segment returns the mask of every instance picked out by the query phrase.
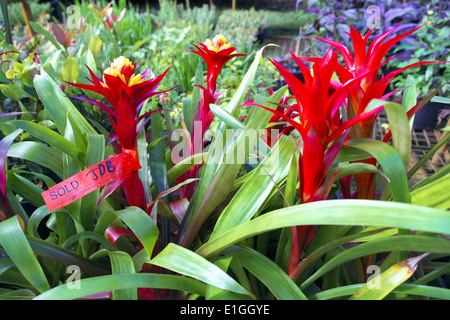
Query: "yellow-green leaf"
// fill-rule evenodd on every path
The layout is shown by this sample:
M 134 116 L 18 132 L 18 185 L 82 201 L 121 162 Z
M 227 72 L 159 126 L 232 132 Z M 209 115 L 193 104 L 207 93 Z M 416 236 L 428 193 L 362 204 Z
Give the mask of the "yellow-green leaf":
M 76 58 L 72 57 L 68 57 L 65 63 L 62 68 L 62 76 L 64 81 L 72 82 L 78 78 L 79 74 L 79 64 Z
M 97 58 L 100 53 L 102 44 L 102 40 L 99 38 L 95 36 L 91 38 L 91 39 L 88 46 L 89 49 L 92 53 L 95 59 L 96 58 Z
M 408 259 L 400 262 L 394 265 L 384 272 L 377 275 L 371 279 L 352 296 L 351 295 L 350 300 L 380 300 L 385 297 L 401 284 L 410 278 L 414 273 L 420 260 L 428 254 L 425 254 L 420 256 Z

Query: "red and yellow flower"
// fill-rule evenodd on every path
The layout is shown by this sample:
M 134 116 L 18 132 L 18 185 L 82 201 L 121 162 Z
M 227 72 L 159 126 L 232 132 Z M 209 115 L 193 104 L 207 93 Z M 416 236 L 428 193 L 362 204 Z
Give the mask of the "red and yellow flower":
M 83 97 L 75 97 L 98 106 L 105 111 L 108 115 L 121 147 L 127 149 L 132 149 L 136 147 L 136 140 L 138 132 L 137 125 L 143 118 L 147 117 L 150 113 L 145 114 L 138 117 L 138 114 L 143 103 L 149 98 L 155 95 L 169 90 L 158 92 L 157 88 L 169 69 L 157 77 L 145 80 L 149 73 L 147 70 L 140 74 L 135 72 L 137 64 L 132 64 L 130 60 L 122 56 L 109 63 L 109 67 L 104 70 L 103 78 L 99 79 L 89 68 L 91 79 L 87 79 L 93 84 L 85 84 L 69 83 L 72 85 L 79 88 L 95 92 L 103 96 L 109 103 L 111 107 L 99 101 Z
M 212 41 L 208 38 L 204 43 L 198 42 L 199 45 L 192 44 L 198 50 L 189 50 L 192 52 L 197 54 L 201 56 L 207 65 L 207 88 L 211 95 L 214 95 L 216 88 L 216 82 L 217 78 L 225 64 L 230 60 L 235 57 L 241 56 L 245 56 L 245 54 L 232 54 L 238 49 L 230 45 L 228 41 L 223 35 L 219 34 L 214 37 Z
M 210 126 L 215 115 L 211 111 L 209 105 L 216 102 L 221 93 L 216 93 L 217 85 L 217 79 L 225 64 L 234 57 L 245 56 L 245 54 L 232 53 L 238 49 L 230 45 L 227 40 L 223 35 L 219 34 L 214 37 L 212 41 L 208 38 L 204 43 L 198 42 L 198 45 L 192 44 L 198 50 L 190 50 L 190 51 L 199 55 L 205 62 L 207 66 L 206 88 L 200 85 L 199 86 L 202 90 L 202 96 L 199 109 L 194 119 L 202 122 L 202 130 L 201 134 L 202 140 L 206 131 Z
M 216 92 L 217 88 L 217 79 L 222 69 L 228 61 L 235 57 L 244 56 L 244 54 L 235 54 L 236 48 L 231 46 L 228 41 L 224 36 L 219 34 L 214 37 L 212 41 L 208 38 L 204 43 L 198 42 L 198 45 L 192 44 L 198 50 L 188 50 L 198 55 L 203 59 L 207 66 L 206 88 L 202 85 L 197 85 L 201 90 L 201 98 L 198 107 L 194 116 L 194 122 L 200 122 L 202 126 L 194 126 L 191 137 L 190 148 L 190 155 L 194 154 L 196 150 L 195 143 L 200 140 L 203 148 L 203 142 L 205 133 L 209 129 L 214 118 L 214 115 L 210 108 L 210 104 L 216 104 L 222 92 Z M 194 183 L 182 187 L 178 190 L 180 198 L 191 198 L 195 190 L 196 184 Z M 200 165 L 192 168 L 177 180 L 179 183 L 190 178 L 195 178 L 200 167 Z
M 143 104 L 147 99 L 155 95 L 169 90 L 158 92 L 157 88 L 169 69 L 159 76 L 146 80 L 149 73 L 147 70 L 142 73 L 136 73 L 137 64 L 132 64 L 130 60 L 122 56 L 109 63 L 109 67 L 105 69 L 102 78 L 98 78 L 93 71 L 88 68 L 91 76 L 88 80 L 93 84 L 85 84 L 69 83 L 78 88 L 95 92 L 103 96 L 109 103 L 111 107 L 102 102 L 84 97 L 74 97 L 78 99 L 89 102 L 99 107 L 107 113 L 118 140 L 119 146 L 116 151 L 128 152 L 136 156 L 137 140 L 137 135 L 143 126 L 138 128 L 138 123 L 156 111 L 152 111 L 139 116 L 138 115 Z M 130 205 L 139 207 L 146 211 L 147 207 L 143 185 L 136 172 L 123 181 L 122 185 Z

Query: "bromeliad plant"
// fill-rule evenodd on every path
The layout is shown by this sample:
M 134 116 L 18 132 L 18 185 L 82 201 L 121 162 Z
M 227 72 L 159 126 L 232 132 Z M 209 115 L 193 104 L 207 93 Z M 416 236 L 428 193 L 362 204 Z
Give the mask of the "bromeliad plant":
M 349 129 L 359 122 L 371 117 L 383 108 L 379 107 L 359 115 L 347 121 L 343 120 L 340 114 L 341 106 L 347 98 L 348 90 L 369 73 L 374 71 L 371 69 L 359 76 L 340 85 L 332 83 L 332 78 L 338 66 L 338 54 L 330 49 L 324 58 L 313 65 L 311 74 L 308 68 L 299 58 L 292 54 L 293 58 L 297 63 L 304 76 L 305 82 L 302 82 L 288 71 L 276 61 L 271 60 L 283 76 L 295 98 L 296 104 L 291 106 L 297 115 L 298 122 L 289 115 L 276 110 L 263 107 L 289 123 L 301 136 L 302 151 L 299 160 L 299 190 L 301 203 L 313 202 L 327 199 L 335 176 L 327 177 L 332 165 L 342 146 Z M 292 252 L 289 272 L 293 271 L 303 251 L 313 238 L 315 230 L 314 226 L 292 228 Z
M 367 50 L 367 43 L 372 30 L 364 37 L 350 26 L 350 34 L 354 48 L 354 57 L 347 47 L 335 41 L 318 38 L 323 41 L 330 44 L 342 54 L 346 67 L 338 65 L 337 54 L 330 49 L 323 58 L 300 58 L 291 53 L 304 77 L 304 84 L 276 61 L 271 60 L 285 79 L 297 103 L 287 107 L 283 101 L 278 108 L 288 107 L 284 111 L 272 109 L 274 116 L 289 123 L 291 127 L 299 132 L 302 138 L 302 153 L 299 159 L 299 173 L 300 179 L 299 188 L 301 204 L 328 198 L 334 178 L 329 172 L 334 161 L 345 140 L 372 137 L 376 119 L 383 106 L 369 110 L 368 105 L 374 99 L 388 98 L 391 94 L 384 93 L 390 82 L 400 73 L 410 68 L 426 64 L 439 63 L 435 61 L 427 61 L 415 63 L 394 71 L 377 79 L 378 70 L 389 60 L 382 61 L 387 51 L 399 41 L 420 28 L 416 28 L 383 43 L 386 38 L 395 31 L 396 27 L 375 38 Z M 293 241 L 289 272 L 294 270 L 303 251 L 313 238 L 315 230 L 314 226 L 292 228 L 292 237 Z M 374 199 L 376 173 L 354 174 L 357 197 L 361 199 Z M 351 176 L 347 176 L 341 182 L 343 190 L 347 190 L 346 197 L 348 193 Z M 302 61 L 306 60 L 314 63 L 311 72 Z M 372 165 L 376 165 L 377 160 L 373 158 L 363 162 Z M 342 117 L 341 104 L 347 105 Z M 336 83 L 333 78 L 335 73 L 341 83 Z M 298 121 L 291 115 L 292 111 L 298 117 Z M 360 128 L 351 130 L 351 126 Z M 334 176 L 339 173 L 335 170 Z
M 389 39 L 390 35 L 394 34 L 399 25 L 373 39 L 368 46 L 369 37 L 374 29 L 372 29 L 364 36 L 359 33 L 351 26 L 349 35 L 352 41 L 354 51 L 353 55 L 347 47 L 342 44 L 332 40 L 317 38 L 331 45 L 341 53 L 346 66 L 340 66 L 336 69 L 336 73 L 339 78 L 340 82 L 345 83 L 359 77 L 358 83 L 349 88 L 349 95 L 347 101 L 347 115 L 349 120 L 363 113 L 369 104 L 374 99 L 385 99 L 397 92 L 385 92 L 389 85 L 399 74 L 411 68 L 423 65 L 441 63 L 438 61 L 423 61 L 410 64 L 406 66 L 390 72 L 378 78 L 378 72 L 373 72 L 362 77 L 361 76 L 369 70 L 373 69 L 378 71 L 386 63 L 394 57 L 391 57 L 383 61 L 387 52 L 401 40 L 423 27 L 423 25 Z M 361 199 L 373 199 L 375 196 L 375 174 L 361 174 L 355 176 L 355 181 L 357 185 L 357 197 Z M 372 116 L 360 121 L 358 125 L 349 134 L 349 138 L 372 138 L 374 134 L 375 122 L 379 112 L 374 112 Z M 377 160 L 371 159 L 365 162 L 375 166 Z M 319 59 L 313 58 L 308 58 L 309 61 L 316 61 Z M 412 114 L 408 115 L 411 119 Z
M 198 41 L 198 45 L 192 44 L 198 50 L 189 50 L 200 56 L 206 64 L 207 68 L 206 81 L 206 87 L 199 83 L 195 85 L 201 89 L 201 96 L 193 118 L 194 125 L 190 134 L 191 138 L 187 151 L 189 152 L 188 156 L 193 156 L 198 150 L 202 151 L 204 146 L 204 138 L 214 119 L 214 114 L 210 108 L 210 104 L 219 104 L 219 99 L 223 92 L 217 92 L 217 79 L 221 71 L 227 62 L 236 57 L 245 56 L 245 54 L 232 53 L 238 49 L 231 46 L 223 35 L 216 35 L 212 41 L 208 39 L 203 43 Z M 191 200 L 194 192 L 195 184 L 180 188 L 179 193 L 181 198 L 186 198 Z M 181 183 L 183 180 L 197 177 L 200 167 L 194 167 L 183 177 L 177 181 Z
M 112 109 L 104 103 L 83 97 L 77 97 L 77 98 L 91 103 L 99 107 L 107 113 L 118 140 L 118 145 L 117 152 L 124 152 L 131 153 L 135 159 L 138 159 L 137 142 L 137 136 L 147 121 L 140 122 L 159 110 L 155 110 L 139 115 L 141 109 L 145 101 L 151 97 L 170 90 L 158 92 L 156 91 L 159 84 L 169 70 L 168 68 L 163 74 L 151 79 L 145 80 L 150 71 L 146 70 L 141 74 L 135 74 L 137 64 L 133 64 L 126 58 L 122 56 L 109 63 L 109 67 L 105 69 L 102 80 L 98 79 L 94 72 L 89 69 L 91 77 L 90 81 L 92 85 L 69 83 L 73 86 L 98 93 L 106 99 L 111 105 Z M 112 186 L 116 187 L 122 183 L 126 196 L 131 206 L 136 206 L 146 211 L 148 208 L 143 185 L 136 170 L 131 176 L 127 177 L 123 182 L 119 180 Z M 113 192 L 113 188 L 108 192 Z
M 199 42 L 198 45 L 192 45 L 198 50 L 191 50 L 191 52 L 198 54 L 203 59 L 207 66 L 206 87 L 198 85 L 202 91 L 200 105 L 194 118 L 194 121 L 200 121 L 202 125 L 199 133 L 194 132 L 194 135 L 199 134 L 203 142 L 205 133 L 209 128 L 212 122 L 214 115 L 210 108 L 210 104 L 217 104 L 217 100 L 223 92 L 217 92 L 217 79 L 221 71 L 227 62 L 236 57 L 245 56 L 245 54 L 232 53 L 238 49 L 233 47 L 223 35 L 216 35 L 211 42 L 210 38 L 203 43 Z
M 72 82 L 72 87 L 98 93 L 101 99 L 83 96 L 76 99 L 98 106 L 107 114 L 118 140 L 109 143 L 110 133 L 99 125 L 86 120 L 56 82 L 41 66 L 33 79 L 33 86 L 48 117 L 44 120 L 22 119 L 10 112 L 2 115 L 0 126 L 4 138 L 0 141 L 1 193 L 3 220 L 0 224 L 0 266 L 1 298 L 44 299 L 250 299 L 382 299 L 427 298 L 448 299 L 448 289 L 431 285 L 432 281 L 448 272 L 450 219 L 450 201 L 446 192 L 450 186 L 449 166 L 410 187 L 408 181 L 416 167 L 407 172 L 404 160 L 411 150 L 406 141 L 411 135 L 408 116 L 402 105 L 374 98 L 360 113 L 351 114 L 351 91 L 379 70 L 382 60 L 344 81 L 337 77 L 344 67 L 338 63 L 338 52 L 332 47 L 322 59 L 314 59 L 311 71 L 304 61 L 311 58 L 292 57 L 304 73 L 304 81 L 298 80 L 272 60 L 289 85 L 269 94 L 250 97 L 253 107 L 246 102 L 265 48 L 258 52 L 230 101 L 218 101 L 214 81 L 220 69 L 208 71 L 206 85 L 194 87 L 192 96 L 183 101 L 183 109 L 178 116 L 181 129 L 191 129 L 195 114 L 206 123 L 214 116 L 217 122 L 210 146 L 175 164 L 165 156 L 173 150 L 169 138 L 176 124 L 165 110 L 158 112 L 155 96 L 165 73 L 149 80 L 147 72 L 137 73 L 137 67 L 124 57 L 114 60 L 99 79 L 91 68 L 89 83 Z M 96 190 L 64 207 L 50 212 L 41 195 L 45 190 L 122 151 L 135 153 L 142 168 L 130 180 L 120 181 L 126 195 Z M 384 196 L 379 200 L 350 199 L 341 192 L 342 179 L 361 173 L 377 173 L 379 190 Z M 388 113 L 392 142 L 352 137 L 349 132 L 384 108 Z M 291 128 L 268 145 L 263 134 L 271 122 L 284 120 Z M 192 198 L 182 198 L 175 191 L 193 181 L 182 176 L 198 166 L 202 163 Z M 379 268 L 381 287 L 375 291 L 367 281 L 373 267 Z M 197 48 L 200 55 L 235 52 L 225 48 L 216 52 L 206 44 Z M 74 287 L 70 276 L 74 266 L 81 271 L 79 286 Z M 376 166 L 357 161 L 376 158 Z M 201 78 L 204 68 L 199 64 L 197 80 Z M 259 161 L 247 166 L 255 153 Z M 150 112 L 146 101 L 150 96 L 152 107 Z M 244 119 L 239 112 L 249 109 Z M 209 70 L 214 64 L 205 58 Z M 227 136 L 229 128 L 237 134 Z M 449 135 L 440 144 L 448 143 Z M 259 152 L 262 145 L 268 152 Z

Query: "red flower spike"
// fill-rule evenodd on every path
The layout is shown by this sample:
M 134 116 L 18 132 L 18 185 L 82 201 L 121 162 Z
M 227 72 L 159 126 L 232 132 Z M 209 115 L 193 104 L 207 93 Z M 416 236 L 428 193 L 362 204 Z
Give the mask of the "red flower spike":
M 203 59 L 207 66 L 207 79 L 206 88 L 201 85 L 197 85 L 201 90 L 202 93 L 198 108 L 194 116 L 194 121 L 201 121 L 201 128 L 194 126 L 191 136 L 191 147 L 189 151 L 191 156 L 195 152 L 194 147 L 196 145 L 195 140 L 198 139 L 203 143 L 203 139 L 206 132 L 209 128 L 214 118 L 214 114 L 210 109 L 210 104 L 216 104 L 222 92 L 216 92 L 217 85 L 216 80 L 224 66 L 228 61 L 235 57 L 242 56 L 246 54 L 233 54 L 237 48 L 231 46 L 223 35 L 217 35 L 212 41 L 208 39 L 204 43 L 198 42 L 198 45 L 192 44 L 197 50 L 188 50 L 198 55 Z M 186 198 L 191 199 L 194 193 L 196 184 L 191 184 L 182 187 L 178 191 L 180 199 Z M 194 167 L 182 176 L 177 179 L 177 184 L 187 179 L 196 177 L 199 168 Z
M 331 79 L 332 75 L 340 66 L 337 62 L 337 53 L 330 48 L 326 56 L 321 59 L 313 59 L 313 77 L 301 60 L 307 60 L 307 59 L 296 57 L 291 51 L 291 54 L 303 72 L 305 72 L 304 78 L 307 79 L 304 84 L 276 61 L 269 59 L 279 71 L 285 80 L 297 101 L 299 107 L 298 112 L 301 125 L 285 116 L 276 110 L 268 109 L 293 125 L 299 132 L 304 140 L 311 125 L 313 126 L 316 133 L 319 137 L 324 150 L 332 139 L 329 138 L 331 128 L 341 133 L 345 130 L 345 126 L 336 127 L 336 118 L 339 108 L 347 97 L 348 91 L 352 88 L 363 78 L 377 71 L 377 68 L 370 69 L 353 78 L 334 89 L 334 84 Z M 337 138 L 338 134 L 335 134 L 333 138 Z
M 342 82 L 346 82 L 353 78 L 358 77 L 369 69 L 374 69 L 378 70 L 382 65 L 388 62 L 391 58 L 386 59 L 383 64 L 382 61 L 388 51 L 397 43 L 401 40 L 424 26 L 425 24 L 420 26 L 386 41 L 384 40 L 393 33 L 400 25 L 399 25 L 375 38 L 370 44 L 366 51 L 367 42 L 372 30 L 367 33 L 364 37 L 360 34 L 352 27 L 350 27 L 350 33 L 348 33 L 352 40 L 354 51 L 354 57 L 346 46 L 334 41 L 320 38 L 316 38 L 329 44 L 340 52 L 344 58 L 345 63 L 345 67 L 340 66 L 335 70 Z M 377 80 L 377 73 L 368 74 L 360 80 L 358 85 L 352 87 L 349 91 L 349 97 L 356 114 L 361 114 L 369 102 L 374 98 L 379 99 L 384 95 L 384 91 L 392 80 L 400 73 L 410 68 L 426 64 L 437 63 L 443 63 L 438 61 L 425 61 L 423 62 L 418 62 L 397 70 Z M 370 137 L 372 133 L 374 118 L 360 123 L 362 129 L 363 137 Z M 323 58 L 306 59 L 312 61 L 319 61 Z
M 312 197 L 319 187 L 323 175 L 324 157 L 324 152 L 319 136 L 315 133 L 313 125 L 311 126 L 309 132 L 303 139 L 303 150 L 302 155 L 303 161 L 301 169 L 302 171 L 303 181 L 299 181 L 303 186 L 303 191 L 301 196 L 303 202 L 307 202 Z
M 343 85 L 337 90 L 332 91 L 331 95 L 329 94 L 331 86 L 331 77 L 337 66 L 337 57 L 336 53 L 330 50 L 324 59 L 318 62 L 313 65 L 314 75 L 309 74 L 309 69 L 305 68 L 299 58 L 292 53 L 291 54 L 304 72 L 305 84 L 291 74 L 276 61 L 269 59 L 280 72 L 297 100 L 297 104 L 300 123 L 295 121 L 287 115 L 278 110 L 273 110 L 269 108 L 264 108 L 272 112 L 278 117 L 286 121 L 299 132 L 303 139 L 303 154 L 301 158 L 300 169 L 299 173 L 301 181 L 300 185 L 302 202 L 307 202 L 312 197 L 319 187 L 322 180 L 326 173 L 323 172 L 325 155 L 328 145 L 333 139 L 329 139 L 332 134 L 332 124 L 336 122 L 333 118 L 335 115 L 332 111 L 343 102 L 346 95 L 346 88 L 352 84 L 352 82 Z M 343 125 L 336 129 L 333 138 L 337 138 L 339 134 L 342 134 L 347 128 Z
M 271 147 L 278 141 L 281 135 L 288 135 L 295 129 L 290 123 L 286 124 L 274 124 L 276 123 L 285 121 L 283 118 L 273 114 L 268 123 L 266 130 L 265 142 Z M 280 100 L 276 109 L 279 112 L 283 112 L 284 116 L 293 119 L 299 115 L 296 112 L 296 107 L 292 105 L 288 105 L 288 101 L 295 98 L 291 96 L 283 96 Z M 272 130 L 278 130 L 278 137 L 272 137 Z M 254 101 L 252 99 L 243 105 L 253 105 Z M 274 91 L 269 89 L 268 91 L 270 95 L 273 95 Z
M 102 103 L 83 97 L 73 97 L 84 101 L 89 102 L 100 107 L 107 113 L 117 137 L 119 143 L 119 147 L 123 150 L 132 150 L 136 148 L 137 140 L 137 136 L 141 127 L 137 128 L 138 122 L 156 111 L 149 112 L 142 116 L 137 116 L 143 102 L 152 96 L 161 93 L 156 91 L 158 86 L 170 68 L 160 75 L 149 80 L 145 80 L 147 72 L 140 74 L 136 74 L 137 64 L 133 64 L 127 59 L 121 56 L 110 63 L 108 68 L 104 70 L 104 74 L 102 79 L 97 78 L 93 71 L 88 68 L 90 75 L 88 79 L 92 84 L 84 84 L 68 83 L 78 88 L 95 92 L 101 95 L 108 101 L 112 108 Z M 144 210 L 147 210 L 147 206 L 144 193 L 144 189 L 136 171 L 126 179 L 122 181 L 122 185 L 127 198 L 131 206 L 137 206 Z M 109 194 L 113 191 L 110 187 L 105 195 Z M 112 186 L 118 186 L 118 182 Z M 162 92 L 171 91 L 171 89 Z
M 92 84 L 84 84 L 68 83 L 74 86 L 82 89 L 95 92 L 103 96 L 111 105 L 112 109 L 102 103 L 98 102 L 82 97 L 74 97 L 84 101 L 90 102 L 102 108 L 109 116 L 113 127 L 118 137 L 121 147 L 131 149 L 136 146 L 136 138 L 137 134 L 136 127 L 137 110 L 142 103 L 152 96 L 161 93 L 156 91 L 156 89 L 170 68 L 160 75 L 152 79 L 147 80 L 140 74 L 135 74 L 136 64 L 133 65 L 129 60 L 123 57 L 116 58 L 105 71 L 102 80 L 98 79 L 93 71 L 88 68 L 91 78 L 89 80 Z
M 400 25 L 378 36 L 372 41 L 366 51 L 368 39 L 372 31 L 371 29 L 364 37 L 351 26 L 349 35 L 353 44 L 354 56 L 346 46 L 337 42 L 325 39 L 317 38 L 329 44 L 341 53 L 345 62 L 345 66 L 340 66 L 335 70 L 341 82 L 347 82 L 358 77 L 369 69 L 378 69 L 392 58 L 385 59 L 384 63 L 381 63 L 388 51 L 401 40 L 424 26 L 424 24 L 402 34 L 396 36 L 386 41 Z M 348 101 L 354 110 L 354 114 L 358 117 L 362 115 L 367 106 L 372 99 L 379 99 L 389 96 L 385 91 L 392 80 L 400 73 L 410 68 L 422 65 L 436 63 L 446 63 L 449 61 L 422 61 L 394 71 L 377 79 L 377 73 L 368 74 L 359 80 L 357 84 L 349 88 L 349 94 Z M 359 174 L 354 176 L 356 181 L 358 198 L 371 199 L 374 197 L 374 188 L 369 188 L 372 184 L 374 174 L 368 173 L 366 174 Z M 379 113 L 371 111 L 371 115 L 362 116 L 364 118 L 357 120 L 361 129 L 359 135 L 357 131 L 351 133 L 350 138 L 371 138 L 376 118 Z M 316 62 L 322 60 L 321 58 L 310 58 L 307 60 Z M 364 162 L 373 163 L 374 159 L 370 159 Z
M 340 117 L 339 108 L 345 103 L 348 96 L 348 92 L 358 85 L 361 80 L 373 74 L 378 70 L 379 66 L 372 68 L 366 68 L 356 76 L 347 71 L 347 80 L 341 84 L 333 81 L 332 77 L 334 73 L 340 71 L 345 74 L 347 70 L 338 64 L 337 57 L 337 52 L 332 47 L 322 59 L 311 58 L 312 64 L 312 71 L 302 62 L 309 59 L 297 57 L 291 52 L 293 59 L 297 64 L 303 74 L 304 83 L 293 75 L 275 60 L 269 59 L 282 75 L 297 103 L 289 107 L 294 108 L 293 112 L 287 112 L 281 108 L 271 109 L 263 106 L 259 106 L 273 113 L 272 120 L 286 120 L 293 130 L 297 130 L 302 137 L 303 147 L 302 153 L 299 159 L 299 176 L 300 180 L 299 191 L 302 203 L 326 199 L 331 189 L 330 180 L 323 182 L 342 145 L 350 127 L 380 111 L 382 107 L 378 109 L 362 113 L 346 122 Z M 298 239 L 299 243 L 294 244 L 288 269 L 293 270 L 301 254 L 313 238 L 314 234 L 314 226 L 292 228 L 293 240 Z M 299 123 L 293 119 L 291 115 L 298 116 Z M 353 63 L 353 58 L 348 55 L 348 61 Z M 365 43 L 365 39 L 361 38 L 360 42 Z
M 208 38 L 204 43 L 198 42 L 199 46 L 192 44 L 198 50 L 188 50 L 197 54 L 202 57 L 207 65 L 207 87 L 212 96 L 216 90 L 216 80 L 220 72 L 225 64 L 230 60 L 235 57 L 241 56 L 245 56 L 245 54 L 232 54 L 237 48 L 231 46 L 228 42 L 226 38 L 221 35 L 217 35 L 211 42 Z
M 202 140 L 204 134 L 209 127 L 214 117 L 209 107 L 210 103 L 215 103 L 219 95 L 216 92 L 217 85 L 216 82 L 218 76 L 226 63 L 234 57 L 245 56 L 245 54 L 233 54 L 237 48 L 231 46 L 223 35 L 216 35 L 212 41 L 208 39 L 204 43 L 198 42 L 199 45 L 191 44 L 198 50 L 188 50 L 199 55 L 203 59 L 207 66 L 207 79 L 206 88 L 199 85 L 202 90 L 201 105 L 195 120 L 202 120 L 202 130 L 201 134 Z

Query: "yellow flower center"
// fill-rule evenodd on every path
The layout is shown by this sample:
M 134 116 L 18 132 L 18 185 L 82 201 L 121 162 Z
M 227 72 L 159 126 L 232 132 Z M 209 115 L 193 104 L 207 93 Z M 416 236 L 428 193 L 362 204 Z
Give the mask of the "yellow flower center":
M 130 78 L 128 82 L 128 86 L 130 86 L 143 82 L 143 80 L 141 74 L 133 74 Z
M 143 82 L 141 74 L 132 74 L 127 78 L 124 73 L 123 67 L 127 67 L 134 72 L 134 67 L 130 60 L 122 56 L 120 56 L 113 61 L 108 68 L 104 69 L 104 73 L 112 76 L 119 77 L 126 85 L 131 86 Z M 106 88 L 105 78 L 103 84 Z
M 213 51 L 218 52 L 224 49 L 230 48 L 231 46 L 232 45 L 227 43 L 228 41 L 223 35 L 219 34 L 214 37 L 212 42 L 210 39 L 208 39 L 204 42 L 208 49 Z

